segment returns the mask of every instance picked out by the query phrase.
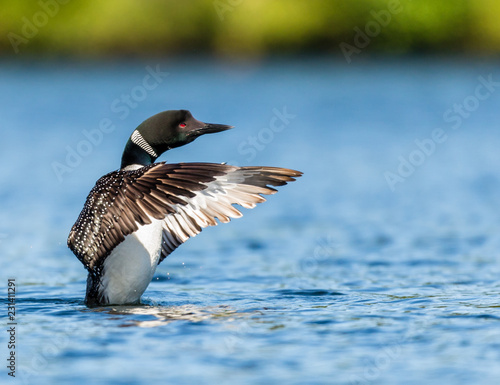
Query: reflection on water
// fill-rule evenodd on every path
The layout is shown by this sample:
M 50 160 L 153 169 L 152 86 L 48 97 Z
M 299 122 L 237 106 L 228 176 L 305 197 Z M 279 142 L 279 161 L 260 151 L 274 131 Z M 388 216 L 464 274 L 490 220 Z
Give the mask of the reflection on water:
M 206 320 L 231 319 L 235 317 L 240 317 L 246 315 L 243 313 L 238 313 L 226 306 L 201 307 L 193 305 L 185 305 L 168 307 L 143 305 L 145 306 L 120 306 L 109 308 L 109 307 L 92 309 L 91 311 L 102 312 L 115 316 L 125 315 L 128 316 L 132 315 L 147 316 L 155 319 L 141 320 L 128 317 L 126 323 L 120 326 L 124 327 L 136 326 L 150 328 L 167 324 L 174 321 L 187 321 L 198 322 Z M 113 317 L 110 319 L 118 320 L 122 319 L 122 317 Z

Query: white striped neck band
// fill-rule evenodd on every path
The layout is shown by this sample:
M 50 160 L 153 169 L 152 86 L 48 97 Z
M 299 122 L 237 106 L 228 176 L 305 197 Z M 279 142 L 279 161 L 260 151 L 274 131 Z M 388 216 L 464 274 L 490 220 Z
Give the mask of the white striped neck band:
M 142 136 L 138 130 L 136 130 L 132 133 L 131 138 L 132 142 L 140 147 L 144 150 L 150 155 L 156 158 L 159 157 L 151 146 Z

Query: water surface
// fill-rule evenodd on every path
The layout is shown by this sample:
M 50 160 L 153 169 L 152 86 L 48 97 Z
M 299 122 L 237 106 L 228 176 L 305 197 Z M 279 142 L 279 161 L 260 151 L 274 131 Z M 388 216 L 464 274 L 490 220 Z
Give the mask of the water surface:
M 497 384 L 500 373 L 499 251 L 500 247 L 500 167 L 499 90 L 495 85 L 479 99 L 474 94 L 484 79 L 500 80 L 500 71 L 491 63 L 460 64 L 449 62 L 378 62 L 348 66 L 324 60 L 231 66 L 212 62 L 158 62 L 79 65 L 52 63 L 27 66 L 3 62 L 0 89 L 2 137 L 0 148 L 2 158 L 0 198 L 0 276 L 6 288 L 7 278 L 15 278 L 17 286 L 17 377 L 25 384 L 142 384 L 156 382 L 174 384 Z M 83 305 L 86 275 L 84 268 L 66 247 L 66 237 L 96 179 L 119 166 L 122 148 L 132 130 L 143 120 L 158 111 L 188 107 L 199 120 L 235 125 L 237 129 L 200 139 L 186 147 L 164 154 L 161 160 L 227 162 L 240 165 L 270 165 L 303 170 L 304 176 L 237 220 L 209 229 L 180 247 L 161 264 L 140 305 L 89 309 Z M 149 69 L 158 66 L 166 75 L 144 94 L 140 88 Z M 435 129 L 441 129 L 441 143 L 428 144 Z M 274 117 L 282 118 L 279 130 L 271 130 Z M 448 112 L 464 103 L 463 115 Z M 387 175 L 398 176 L 397 183 L 388 183 Z M 123 95 L 132 97 L 130 106 L 121 100 Z M 104 133 L 107 121 L 116 128 Z

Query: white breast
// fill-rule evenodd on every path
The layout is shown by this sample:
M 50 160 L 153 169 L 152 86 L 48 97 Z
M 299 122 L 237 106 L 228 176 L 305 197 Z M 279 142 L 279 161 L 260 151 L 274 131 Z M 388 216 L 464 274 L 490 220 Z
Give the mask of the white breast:
M 101 278 L 100 292 L 103 293 L 105 301 L 109 304 L 126 304 L 137 303 L 151 281 L 156 269 L 161 252 L 162 230 L 162 221 L 153 219 L 151 224 L 142 226 L 134 233 L 126 236 L 124 241 L 117 246 L 106 259 L 103 266 L 103 274 Z

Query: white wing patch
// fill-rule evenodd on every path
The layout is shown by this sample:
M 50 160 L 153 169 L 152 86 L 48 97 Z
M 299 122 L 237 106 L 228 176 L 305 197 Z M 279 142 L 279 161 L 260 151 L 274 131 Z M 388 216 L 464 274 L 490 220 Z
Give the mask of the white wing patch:
M 250 178 L 259 172 L 239 169 L 225 175 L 219 176 L 213 181 L 207 184 L 208 188 L 197 192 L 193 198 L 181 197 L 187 204 L 183 205 L 178 204 L 173 206 L 177 213 L 167 215 L 163 223 L 162 259 L 163 259 L 181 244 L 190 238 L 200 233 L 203 228 L 217 225 L 216 219 L 223 223 L 229 222 L 231 218 L 239 218 L 243 214 L 232 205 L 237 204 L 248 209 L 254 208 L 257 204 L 267 200 L 258 194 L 274 194 L 277 190 L 267 187 L 261 187 L 243 183 L 246 178 Z

